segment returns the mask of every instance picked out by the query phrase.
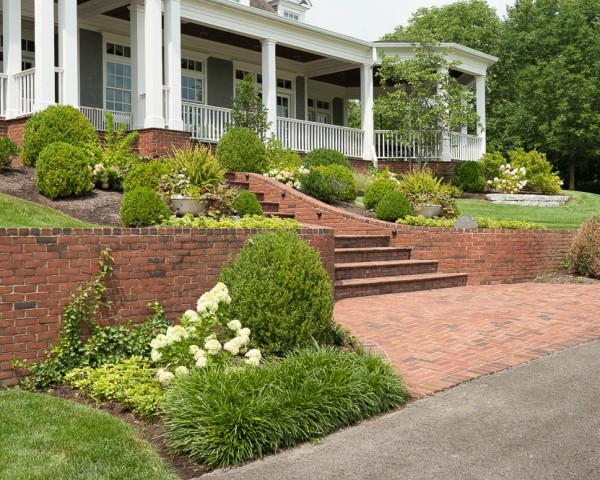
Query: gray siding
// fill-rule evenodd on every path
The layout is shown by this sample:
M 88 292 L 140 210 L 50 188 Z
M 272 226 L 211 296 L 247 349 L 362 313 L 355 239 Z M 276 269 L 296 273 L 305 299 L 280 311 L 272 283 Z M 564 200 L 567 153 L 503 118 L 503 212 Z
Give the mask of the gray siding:
M 344 126 L 344 100 L 337 97 L 333 99 L 332 106 L 332 121 L 333 125 Z
M 306 88 L 305 77 L 299 76 L 296 79 L 296 118 L 300 120 L 306 120 Z
M 102 35 L 99 33 L 81 29 L 79 33 L 80 39 L 80 105 L 85 106 L 99 108 L 103 108 L 103 50 Z
M 233 62 L 217 58 L 209 57 L 207 61 L 207 81 L 208 85 L 207 92 L 207 104 L 213 106 L 227 108 L 231 108 L 231 102 L 234 90 L 233 77 Z

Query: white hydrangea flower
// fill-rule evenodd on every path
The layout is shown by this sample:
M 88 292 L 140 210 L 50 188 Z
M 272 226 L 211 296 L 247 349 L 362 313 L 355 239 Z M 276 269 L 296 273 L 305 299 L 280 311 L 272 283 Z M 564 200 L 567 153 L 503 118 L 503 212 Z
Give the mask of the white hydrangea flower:
M 151 359 L 153 362 L 157 362 L 162 356 L 162 354 L 155 349 L 152 349 L 151 352 Z
M 258 366 L 262 357 L 260 350 L 256 349 L 252 349 L 245 354 L 246 359 L 245 362 L 250 365 L 254 366 Z
M 175 369 L 175 376 L 178 376 L 187 375 L 189 372 L 188 368 L 184 366 L 180 366 Z
M 195 365 L 198 367 L 202 368 L 206 366 L 207 364 L 207 357 L 203 356 L 198 358 L 197 359 Z
M 201 358 L 206 358 L 206 351 L 201 349 L 200 349 L 194 353 L 194 359 L 197 360 Z
M 238 355 L 239 353 L 240 348 L 240 344 L 238 340 L 236 340 L 240 337 L 237 337 L 227 342 L 223 345 L 223 349 L 229 352 L 234 356 Z
M 236 338 L 241 347 L 247 346 L 248 345 L 250 341 L 250 337 L 245 335 L 240 335 L 236 337 Z
M 241 336 L 245 336 L 249 337 L 251 333 L 251 330 L 248 328 L 242 328 L 238 330 L 238 335 Z
M 233 331 L 237 331 L 242 328 L 241 322 L 238 320 L 231 320 L 227 325 L 228 328 Z
M 197 345 L 191 345 L 189 348 L 189 352 L 191 355 L 195 355 L 200 349 L 201 348 Z
M 200 319 L 196 311 L 192 310 L 187 310 L 184 314 L 183 316 L 185 320 L 186 320 L 190 323 L 194 323 L 199 321 Z
M 206 342 L 204 346 L 208 353 L 208 354 L 212 355 L 216 355 L 217 354 L 221 351 L 222 347 L 220 342 L 219 341 L 215 339 L 211 339 Z
M 157 374 L 159 380 L 162 385 L 166 386 L 170 385 L 173 381 L 174 377 L 174 374 L 170 372 L 163 369 L 158 369 Z

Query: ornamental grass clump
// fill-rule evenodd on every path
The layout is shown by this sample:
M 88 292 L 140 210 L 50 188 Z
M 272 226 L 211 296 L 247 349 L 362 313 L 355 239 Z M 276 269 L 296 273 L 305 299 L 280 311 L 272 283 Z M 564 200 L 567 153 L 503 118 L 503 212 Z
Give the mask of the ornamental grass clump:
M 392 366 L 377 355 L 360 352 L 347 352 L 329 347 L 321 347 L 295 352 L 283 360 L 270 360 L 260 369 L 227 369 L 221 368 L 197 370 L 177 380 L 167 396 L 164 406 L 170 448 L 187 455 L 198 462 L 221 467 L 240 464 L 306 441 L 321 437 L 335 430 L 397 407 L 406 401 L 408 393 Z
M 569 260 L 572 266 L 573 271 L 578 274 L 598 278 L 600 278 L 600 216 L 593 216 L 582 225 L 579 230 L 572 245 L 569 255 Z

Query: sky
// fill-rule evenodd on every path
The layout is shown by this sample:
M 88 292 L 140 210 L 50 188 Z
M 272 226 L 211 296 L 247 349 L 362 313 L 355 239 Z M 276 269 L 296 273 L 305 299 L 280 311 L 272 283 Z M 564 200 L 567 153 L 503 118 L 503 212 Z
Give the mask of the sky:
M 396 26 L 401 24 L 406 25 L 409 17 L 417 10 L 422 7 L 441 6 L 454 2 L 455 0 L 323 0 L 312 0 L 313 7 L 307 12 L 307 23 L 330 30 L 357 38 L 370 41 L 379 39 L 383 34 L 393 31 Z M 500 16 L 504 15 L 507 6 L 515 4 L 515 0 L 487 0 L 488 4 L 495 8 Z

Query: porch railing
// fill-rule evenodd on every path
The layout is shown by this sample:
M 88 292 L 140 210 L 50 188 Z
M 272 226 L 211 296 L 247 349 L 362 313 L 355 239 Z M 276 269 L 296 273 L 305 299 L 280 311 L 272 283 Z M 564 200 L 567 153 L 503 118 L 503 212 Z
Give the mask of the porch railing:
M 197 140 L 217 143 L 225 132 L 227 124 L 231 123 L 231 110 L 226 108 L 187 103 L 182 103 L 182 111 L 183 121 L 185 130 L 190 132 L 192 138 Z
M 0 73 L 0 116 L 4 117 L 6 114 L 6 97 L 7 87 L 8 75 Z
M 18 115 L 32 114 L 35 101 L 35 91 L 34 87 L 35 79 L 35 67 L 15 74 L 14 78 L 17 85 L 18 105 L 17 107 L 18 111 Z
M 125 127 L 128 131 L 132 129 L 132 117 L 131 113 L 114 111 L 91 107 L 81 106 L 80 110 L 90 121 L 97 131 L 106 131 L 106 125 L 105 112 L 112 113 L 115 125 L 116 130 L 120 124 L 125 124 Z
M 277 138 L 282 142 L 284 147 L 297 151 L 306 152 L 319 148 L 325 148 L 337 150 L 350 157 L 363 157 L 364 134 L 363 130 L 344 127 L 279 117 L 277 120 Z
M 457 133 L 450 133 L 451 156 L 453 160 L 470 161 L 476 161 L 480 159 L 482 155 L 482 146 L 483 139 L 472 135 Z
M 419 157 L 426 161 L 436 161 L 441 159 L 442 140 L 441 133 L 437 132 L 436 141 L 431 145 L 424 146 L 422 153 L 415 134 L 406 140 L 400 140 L 396 132 L 390 131 L 379 130 L 375 132 L 375 142 L 376 154 L 378 159 L 416 161 Z

